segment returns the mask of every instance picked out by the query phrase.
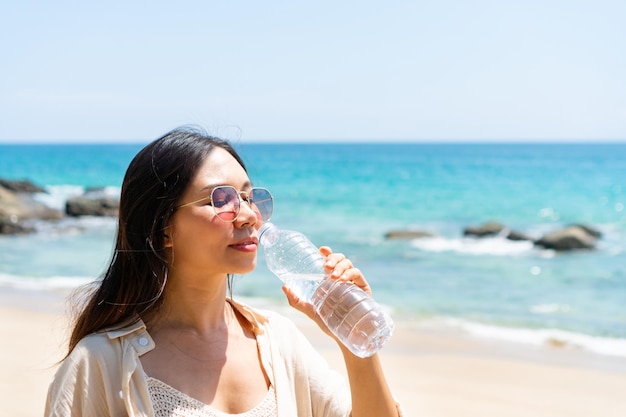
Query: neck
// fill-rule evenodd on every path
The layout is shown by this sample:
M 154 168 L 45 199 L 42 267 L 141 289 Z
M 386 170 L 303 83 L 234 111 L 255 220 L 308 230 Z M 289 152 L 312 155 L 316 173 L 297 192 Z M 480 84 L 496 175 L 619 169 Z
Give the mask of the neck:
M 164 303 L 158 316 L 151 320 L 153 329 L 157 331 L 162 328 L 171 327 L 192 330 L 201 334 L 210 333 L 227 325 L 229 321 L 235 319 L 232 309 L 226 305 L 226 299 L 227 281 L 226 276 L 216 277 L 201 277 L 195 280 L 186 278 L 182 279 L 171 273 L 164 294 Z

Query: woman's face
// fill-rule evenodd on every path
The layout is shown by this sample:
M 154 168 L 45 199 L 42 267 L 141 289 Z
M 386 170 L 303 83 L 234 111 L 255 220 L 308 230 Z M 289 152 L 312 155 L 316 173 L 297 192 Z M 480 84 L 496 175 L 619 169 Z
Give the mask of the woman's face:
M 239 274 L 247 273 L 255 269 L 258 244 L 257 232 L 261 225 L 261 221 L 246 202 L 241 202 L 238 217 L 232 222 L 224 221 L 218 217 L 208 198 L 198 202 L 177 209 L 167 230 L 166 246 L 171 248 L 170 268 L 172 272 L 181 271 L 187 273 L 212 275 Z M 218 147 L 213 150 L 200 168 L 179 201 L 181 205 L 208 197 L 216 186 L 229 185 L 240 191 L 249 191 L 252 186 L 248 177 L 242 166 L 225 150 Z

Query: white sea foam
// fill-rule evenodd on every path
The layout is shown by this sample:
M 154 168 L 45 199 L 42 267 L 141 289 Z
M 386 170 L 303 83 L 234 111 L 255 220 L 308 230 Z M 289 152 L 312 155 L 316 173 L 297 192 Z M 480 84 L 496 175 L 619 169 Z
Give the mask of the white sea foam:
M 514 241 L 499 237 L 475 238 L 453 238 L 437 237 L 416 239 L 411 242 L 412 246 L 421 250 L 431 252 L 453 252 L 474 255 L 494 255 L 498 256 L 521 255 L 537 251 L 532 242 L 528 241 Z
M 32 277 L 18 276 L 0 273 L 0 287 L 11 288 L 30 291 L 46 291 L 67 290 L 71 290 L 83 285 L 94 281 L 95 277 L 71 277 L 57 276 L 41 278 L 39 277 Z
M 66 201 L 70 198 L 85 194 L 85 187 L 74 185 L 54 185 L 54 186 L 45 186 L 46 193 L 38 193 L 34 195 L 34 199 L 54 209 L 60 210 L 64 210 Z M 119 187 L 108 186 L 97 190 L 89 191 L 88 194 L 93 197 L 119 197 L 120 191 Z
M 577 349 L 591 352 L 602 355 L 621 357 L 626 358 L 626 339 L 594 336 L 552 328 L 536 329 L 491 325 L 455 318 L 444 318 L 442 319 L 433 319 L 433 324 L 446 326 L 459 329 L 475 337 L 491 339 L 536 346 L 558 346 L 565 349 Z M 18 276 L 0 273 L 0 288 L 10 288 L 28 291 L 70 291 L 80 286 L 94 281 L 97 277 L 73 277 L 67 276 L 37 277 Z M 549 304 L 539 304 L 529 308 L 534 314 L 552 314 L 562 312 L 566 312 L 570 309 L 569 305 L 547 303 Z M 254 304 L 263 308 L 270 308 L 275 309 L 281 305 L 274 300 L 262 298 L 250 298 L 255 300 Z M 384 310 L 391 314 L 394 309 L 387 305 L 383 305 Z
M 446 325 L 459 328 L 473 336 L 538 346 L 559 346 L 564 348 L 579 349 L 602 355 L 622 357 L 626 358 L 626 339 L 594 336 L 552 328 L 544 329 L 514 328 L 483 324 L 454 318 L 444 320 Z
M 45 186 L 46 193 L 38 193 L 34 195 L 34 199 L 54 209 L 60 210 L 64 210 L 66 201 L 70 198 L 76 196 L 84 194 L 84 187 L 73 185 L 59 185 L 57 186 Z
M 572 310 L 571 306 L 567 304 L 548 303 L 546 304 L 542 304 L 534 305 L 529 308 L 529 311 L 536 314 L 544 314 L 563 313 L 567 313 Z
M 110 217 L 88 216 L 82 216 L 80 217 L 66 217 L 61 220 L 52 222 L 39 220 L 32 223 L 38 233 L 46 236 L 77 235 L 85 233 L 86 230 L 94 230 L 98 229 L 103 230 L 112 230 L 116 227 L 117 218 Z

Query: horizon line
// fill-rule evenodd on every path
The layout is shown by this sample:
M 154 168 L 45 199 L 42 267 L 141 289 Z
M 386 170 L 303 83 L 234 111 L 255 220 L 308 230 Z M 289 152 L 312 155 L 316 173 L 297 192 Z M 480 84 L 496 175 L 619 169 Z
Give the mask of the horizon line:
M 299 139 L 295 140 L 283 139 L 260 139 L 244 140 L 240 138 L 235 140 L 225 138 L 231 143 L 237 145 L 311 145 L 321 144 L 328 145 L 371 144 L 385 145 L 412 144 L 436 145 L 445 144 L 455 145 L 470 144 L 500 144 L 505 145 L 548 144 L 626 144 L 626 138 L 620 139 L 597 138 L 581 139 L 506 139 L 389 139 Z M 157 138 L 152 139 L 84 139 L 80 140 L 68 139 L 33 139 L 23 140 L 17 139 L 4 141 L 0 138 L 0 146 L 5 145 L 146 145 Z

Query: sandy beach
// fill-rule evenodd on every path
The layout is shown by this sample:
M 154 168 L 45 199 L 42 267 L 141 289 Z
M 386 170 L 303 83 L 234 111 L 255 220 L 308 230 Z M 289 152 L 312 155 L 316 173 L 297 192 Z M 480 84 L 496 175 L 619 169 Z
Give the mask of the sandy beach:
M 455 332 L 423 327 L 408 323 L 397 323 L 396 333 L 381 355 L 392 390 L 403 406 L 406 416 L 451 417 L 466 416 L 546 416 L 626 416 L 626 365 L 623 359 L 606 357 L 557 347 L 532 347 L 478 339 Z M 58 362 L 63 357 L 68 320 L 63 311 L 62 302 L 28 302 L 27 306 L 4 297 L 0 311 L 0 416 L 31 417 L 42 415 L 47 387 Z M 336 369 L 343 370 L 339 351 L 320 331 L 304 321 L 295 320 L 314 344 Z

